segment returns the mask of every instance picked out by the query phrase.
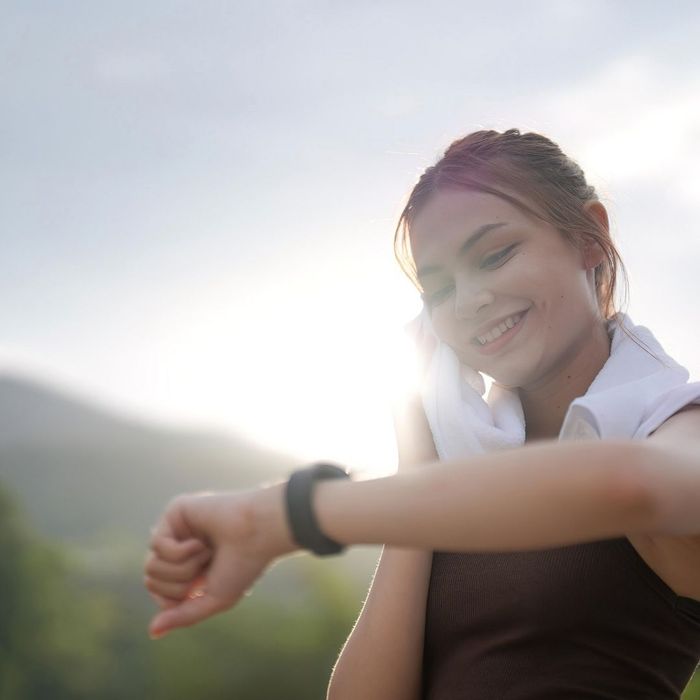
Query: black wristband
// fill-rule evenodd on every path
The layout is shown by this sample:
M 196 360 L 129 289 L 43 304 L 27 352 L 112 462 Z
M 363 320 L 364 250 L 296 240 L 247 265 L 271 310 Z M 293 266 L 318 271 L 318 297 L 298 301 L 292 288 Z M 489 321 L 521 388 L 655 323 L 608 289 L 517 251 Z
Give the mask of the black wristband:
M 321 532 L 312 507 L 312 495 L 314 483 L 317 479 L 338 478 L 345 478 L 350 479 L 351 475 L 339 466 L 326 463 L 317 463 L 305 468 L 297 470 L 291 474 L 286 487 L 286 495 L 287 517 L 292 535 L 297 544 L 319 556 L 323 556 L 341 553 L 346 547 L 326 536 Z

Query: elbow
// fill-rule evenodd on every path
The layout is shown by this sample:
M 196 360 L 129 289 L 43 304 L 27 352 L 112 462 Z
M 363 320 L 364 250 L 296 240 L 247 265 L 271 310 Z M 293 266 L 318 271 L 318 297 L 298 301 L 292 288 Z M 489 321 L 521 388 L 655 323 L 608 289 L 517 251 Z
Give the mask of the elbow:
M 613 511 L 622 517 L 623 534 L 648 533 L 658 525 L 661 514 L 661 510 L 651 471 L 649 469 L 649 458 L 646 446 L 642 441 L 627 441 L 616 446 L 615 463 L 609 474 L 606 487 L 608 495 L 612 502 Z
M 685 536 L 697 536 L 700 532 L 700 453 L 695 445 L 690 445 L 682 440 L 674 442 L 645 440 L 640 451 L 639 474 L 640 490 L 644 489 L 649 505 L 649 513 L 644 534 L 650 535 Z

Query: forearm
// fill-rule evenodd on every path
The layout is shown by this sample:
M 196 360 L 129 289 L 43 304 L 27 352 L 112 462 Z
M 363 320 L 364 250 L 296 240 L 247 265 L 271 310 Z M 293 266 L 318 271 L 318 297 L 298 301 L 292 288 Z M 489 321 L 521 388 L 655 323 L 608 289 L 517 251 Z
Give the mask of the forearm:
M 432 551 L 385 547 L 368 595 L 358 619 L 342 650 L 333 670 L 328 687 L 327 700 L 416 700 L 420 698 L 425 609 L 430 576 Z
M 387 477 L 355 481 L 335 479 L 315 482 L 312 504 L 322 533 L 343 544 L 384 544 L 389 546 L 448 551 L 521 550 L 551 547 L 648 531 L 658 521 L 657 505 L 648 488 L 648 477 L 642 478 L 648 456 L 641 441 L 608 441 L 543 442 L 448 462 L 438 462 Z M 258 493 L 254 517 L 261 531 L 267 531 L 273 539 L 291 541 L 286 516 L 284 480 Z
M 423 469 L 365 481 L 326 480 L 315 484 L 314 507 L 321 530 L 334 540 L 346 544 L 382 544 L 449 551 L 492 550 L 520 550 L 555 546 L 616 536 L 643 530 L 650 521 L 650 498 L 635 476 L 641 455 L 639 445 L 631 441 L 537 442 L 520 448 L 430 465 Z

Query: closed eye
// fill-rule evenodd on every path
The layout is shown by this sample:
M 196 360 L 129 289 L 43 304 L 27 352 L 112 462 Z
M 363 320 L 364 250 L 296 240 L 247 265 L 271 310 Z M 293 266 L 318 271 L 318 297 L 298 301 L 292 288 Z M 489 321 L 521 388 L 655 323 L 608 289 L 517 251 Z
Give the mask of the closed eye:
M 517 244 L 512 244 L 514 245 L 509 246 L 501 251 L 495 255 L 488 257 L 484 262 L 489 265 L 494 264 L 498 262 L 504 258 Z
M 447 298 L 454 288 L 454 284 L 450 283 L 432 294 L 424 294 L 420 295 L 424 302 L 430 306 L 437 305 Z M 481 267 L 494 265 L 504 259 L 510 251 L 514 249 L 519 244 L 515 243 L 507 247 L 498 253 L 486 259 Z
M 454 284 L 450 284 L 431 294 L 427 295 L 425 293 L 420 296 L 424 302 L 430 306 L 438 304 L 442 301 L 447 297 L 454 287 Z

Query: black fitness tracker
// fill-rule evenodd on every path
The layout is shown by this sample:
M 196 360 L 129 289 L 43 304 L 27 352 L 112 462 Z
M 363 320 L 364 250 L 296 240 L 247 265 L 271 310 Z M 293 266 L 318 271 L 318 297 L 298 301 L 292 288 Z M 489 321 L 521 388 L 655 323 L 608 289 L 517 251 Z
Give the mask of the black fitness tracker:
M 319 556 L 338 554 L 344 551 L 345 545 L 340 544 L 324 535 L 320 530 L 313 511 L 312 502 L 312 495 L 314 482 L 319 479 L 336 478 L 343 478 L 350 479 L 352 475 L 340 466 L 326 463 L 317 463 L 308 467 L 297 470 L 291 474 L 286 486 L 286 497 L 287 517 L 293 538 L 301 547 L 309 550 Z

